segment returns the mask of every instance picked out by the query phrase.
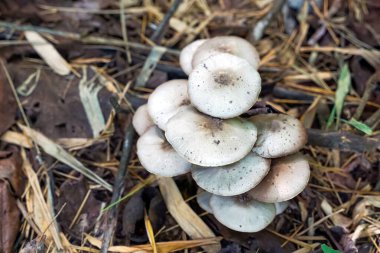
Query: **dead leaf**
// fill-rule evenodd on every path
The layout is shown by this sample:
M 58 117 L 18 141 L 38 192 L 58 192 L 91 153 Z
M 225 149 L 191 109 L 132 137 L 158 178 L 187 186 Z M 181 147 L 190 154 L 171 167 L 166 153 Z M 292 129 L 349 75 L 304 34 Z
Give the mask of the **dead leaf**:
M 95 199 L 93 191 L 88 188 L 86 181 L 83 178 L 79 181 L 69 180 L 63 183 L 60 188 L 60 194 L 57 201 L 56 210 L 62 210 L 58 218 L 59 221 L 65 231 L 70 231 L 70 235 L 76 236 L 78 240 L 81 239 L 83 234 L 88 232 L 94 227 L 96 220 L 99 215 L 101 207 L 101 202 Z M 74 218 L 78 216 L 75 223 Z M 65 204 L 67 208 L 62 208 Z M 81 205 L 82 207 L 80 211 Z
M 54 70 L 53 71 L 60 75 L 67 75 L 71 72 L 69 63 L 61 56 L 54 46 L 37 33 L 33 31 L 26 31 L 25 36 L 28 41 L 35 50 L 39 55 L 46 63 L 50 67 Z
M 3 68 L 1 66 L 0 68 L 0 120 L 1 118 L 0 125 L 0 135 L 1 135 L 11 126 L 12 126 L 15 121 L 15 117 L 17 108 L 17 104 L 15 100 L 9 83 L 7 79 L 6 74 Z
M 1 215 L 0 222 L 0 252 L 9 253 L 13 252 L 13 248 L 20 226 L 20 212 L 17 206 L 17 197 L 21 192 L 21 160 L 19 154 L 15 152 L 0 152 L 0 211 Z
M 160 177 L 158 180 L 159 187 L 169 212 L 178 223 L 181 228 L 191 237 L 194 239 L 203 238 L 209 238 L 216 237 L 212 231 L 192 209 L 188 205 L 184 200 L 173 179 L 169 178 Z M 206 246 L 202 247 L 208 252 L 219 252 L 221 248 L 220 244 L 216 244 L 214 245 Z

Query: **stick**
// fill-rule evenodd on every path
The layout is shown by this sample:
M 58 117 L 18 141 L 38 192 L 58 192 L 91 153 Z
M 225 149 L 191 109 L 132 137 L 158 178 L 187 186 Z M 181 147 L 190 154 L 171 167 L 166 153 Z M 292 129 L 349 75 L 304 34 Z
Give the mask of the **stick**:
M 18 25 L 14 23 L 0 21 L 0 27 L 7 28 L 12 30 L 25 31 L 34 31 L 40 33 L 44 33 L 53 35 L 63 37 L 74 40 L 79 41 L 85 44 L 100 44 L 117 46 L 121 46 L 125 47 L 125 41 L 123 40 L 112 38 L 104 38 L 99 36 L 95 36 L 87 35 L 89 36 L 84 36 L 78 33 L 67 32 L 63 31 L 55 30 L 43 27 L 27 25 Z M 146 45 L 134 42 L 128 42 L 128 45 L 130 48 L 143 50 L 148 52 L 151 48 L 151 46 Z M 166 53 L 174 55 L 179 57 L 179 51 L 167 48 Z
M 114 183 L 112 199 L 111 202 L 115 202 L 120 198 L 123 191 L 124 187 L 125 178 L 127 174 L 127 170 L 135 137 L 135 133 L 132 125 L 132 121 L 130 118 L 130 122 L 127 128 L 124 141 L 121 158 L 119 165 L 118 173 Z M 116 226 L 118 214 L 118 208 L 119 204 L 113 206 L 107 211 L 106 226 L 107 228 L 103 236 L 103 242 L 101 248 L 101 253 L 107 253 L 111 240 L 113 234 Z

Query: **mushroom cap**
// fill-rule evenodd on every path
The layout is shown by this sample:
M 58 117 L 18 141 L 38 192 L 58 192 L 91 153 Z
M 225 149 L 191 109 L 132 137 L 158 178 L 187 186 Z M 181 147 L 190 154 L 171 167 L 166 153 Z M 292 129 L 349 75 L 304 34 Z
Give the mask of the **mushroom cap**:
M 232 164 L 219 167 L 207 167 L 193 166 L 191 171 L 194 179 L 199 186 L 208 192 L 218 195 L 227 196 L 233 196 L 245 193 L 255 187 L 265 176 L 269 172 L 270 166 L 270 160 L 261 157 L 251 152 L 241 160 Z
M 256 136 L 257 132 L 254 124 L 248 121 L 238 118 L 223 120 L 205 115 L 200 113 L 190 106 L 184 106 L 179 112 L 168 121 L 165 134 L 168 141 L 179 154 L 192 164 L 203 166 L 222 166 L 236 162 L 248 154 L 256 141 Z
M 191 164 L 189 163 L 180 156 L 175 151 L 166 140 L 162 131 L 158 127 L 154 126 L 149 129 L 138 139 L 137 144 L 137 154 L 141 163 L 145 169 L 154 174 L 165 177 L 171 177 L 183 174 L 189 172 L 191 168 Z
M 203 210 L 207 211 L 207 212 L 212 214 L 212 210 L 210 206 L 210 199 L 212 195 L 212 194 L 206 191 L 201 191 L 198 189 L 197 193 L 197 197 L 196 199 L 198 204 Z
M 289 202 L 288 201 L 284 201 L 282 202 L 278 202 L 274 203 L 276 210 L 276 215 L 278 215 L 282 213 L 288 208 L 289 204 Z
M 146 104 L 144 104 L 137 109 L 133 117 L 132 122 L 134 128 L 138 135 L 141 135 L 147 131 L 150 127 L 154 125 L 154 124 L 148 112 L 148 108 Z
M 180 58 L 179 59 L 180 65 L 183 71 L 188 75 L 191 73 L 192 69 L 193 69 L 192 64 L 193 57 L 196 51 L 203 43 L 207 41 L 206 39 L 200 39 L 194 41 L 183 48 L 180 54 Z
M 165 131 L 167 122 L 172 116 L 176 114 L 180 106 L 190 104 L 190 102 L 187 91 L 188 87 L 188 80 L 176 79 L 164 83 L 157 87 L 152 93 L 149 97 L 148 102 L 148 111 L 154 123 L 160 128 Z
M 266 177 L 257 186 L 247 193 L 250 196 L 255 199 L 263 202 L 272 203 L 285 201 L 293 198 L 303 191 L 309 181 L 310 173 L 310 168 L 307 160 L 300 152 L 292 155 L 272 160 L 272 165 L 270 170 Z
M 261 89 L 261 78 L 257 71 L 244 59 L 224 53 L 210 57 L 194 68 L 189 77 L 189 81 L 188 90 L 191 103 L 200 111 L 211 116 L 221 118 L 230 118 L 238 116 L 251 108 L 257 100 Z
M 258 138 L 253 149 L 254 152 L 263 157 L 268 158 L 277 158 L 295 153 L 301 149 L 307 142 L 307 131 L 299 120 L 291 116 L 283 114 L 259 114 L 248 119 L 258 127 Z
M 238 37 L 232 36 L 220 36 L 208 40 L 201 45 L 195 53 L 193 57 L 192 66 L 195 67 L 211 56 L 222 53 L 226 53 L 231 54 L 244 59 L 248 61 L 251 66 L 255 69 L 258 69 L 260 61 L 259 55 L 254 46 L 253 46 L 246 40 Z
M 218 221 L 227 227 L 233 230 L 243 232 L 255 232 L 259 231 L 263 229 L 271 223 L 275 217 L 276 211 L 274 204 L 264 203 L 255 200 L 243 199 L 239 196 L 240 197 L 228 197 L 224 196 L 212 195 L 210 201 L 210 205 L 212 209 L 213 214 Z

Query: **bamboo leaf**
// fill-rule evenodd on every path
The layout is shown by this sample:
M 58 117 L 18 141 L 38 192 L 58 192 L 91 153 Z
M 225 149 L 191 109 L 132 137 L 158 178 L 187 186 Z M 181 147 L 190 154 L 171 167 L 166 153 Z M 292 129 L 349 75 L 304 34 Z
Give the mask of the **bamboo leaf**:
M 373 131 L 372 130 L 369 126 L 362 122 L 355 120 L 357 119 L 352 118 L 348 121 L 343 119 L 341 120 L 348 124 L 357 129 L 368 135 L 371 135 Z
M 338 86 L 336 91 L 335 98 L 336 116 L 338 121 L 339 121 L 343 108 L 345 98 L 349 91 L 351 86 L 351 76 L 349 68 L 347 63 L 346 63 L 341 70 L 340 75 L 338 81 Z

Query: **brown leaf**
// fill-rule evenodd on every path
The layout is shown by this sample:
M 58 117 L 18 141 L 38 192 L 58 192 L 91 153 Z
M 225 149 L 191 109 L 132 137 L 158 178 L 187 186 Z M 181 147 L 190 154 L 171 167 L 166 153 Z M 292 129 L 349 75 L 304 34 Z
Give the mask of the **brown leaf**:
M 15 116 L 17 108 L 17 105 L 15 100 L 10 86 L 3 68 L 4 67 L 0 66 L 0 120 L 1 118 L 0 125 L 0 135 L 1 135 L 11 126 L 12 126 L 15 120 Z
M 11 253 L 15 241 L 20 227 L 20 212 L 17 206 L 17 199 L 16 194 L 21 192 L 20 182 L 21 164 L 19 155 L 15 152 L 0 152 L 0 211 L 1 215 L 0 222 L 0 252 Z
M 69 231 L 74 237 L 81 238 L 82 234 L 91 230 L 95 224 L 100 211 L 101 206 L 101 202 L 95 199 L 93 191 L 88 189 L 87 182 L 86 184 L 85 180 L 75 181 L 70 180 L 63 183 L 60 189 L 61 191 L 56 208 L 58 211 L 65 205 L 59 217 L 58 218 L 61 224 L 65 231 Z M 86 201 L 78 217 L 77 222 L 73 223 L 73 221 L 83 201 Z

